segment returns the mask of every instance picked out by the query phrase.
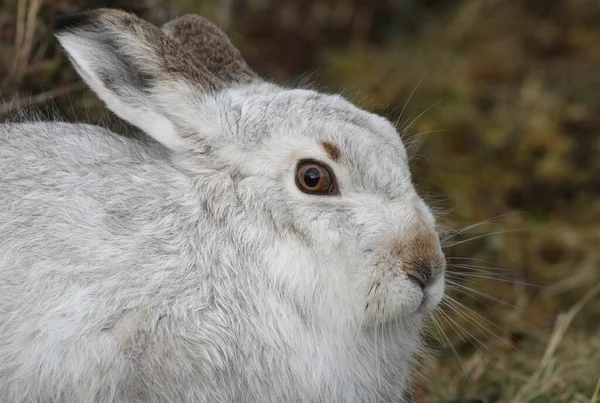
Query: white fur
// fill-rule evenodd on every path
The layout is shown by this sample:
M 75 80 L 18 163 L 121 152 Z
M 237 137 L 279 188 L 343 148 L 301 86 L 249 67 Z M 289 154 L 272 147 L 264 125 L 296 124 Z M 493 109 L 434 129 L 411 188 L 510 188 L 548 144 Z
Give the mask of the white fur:
M 137 125 L 173 151 L 119 136 L 95 126 L 48 123 L 0 125 L 0 402 L 103 402 L 403 402 L 414 354 L 420 346 L 423 320 L 443 296 L 443 272 L 423 290 L 401 269 L 401 256 L 390 255 L 391 243 L 398 238 L 410 243 L 412 222 L 419 221 L 433 229 L 433 217 L 412 186 L 404 147 L 394 128 L 385 119 L 358 109 L 342 98 L 304 90 L 287 90 L 263 82 L 234 86 L 209 94 L 189 83 L 173 84 L 155 112 L 133 106 L 110 91 L 90 73 L 102 67 L 102 58 L 86 58 L 78 42 L 61 41 L 84 77 L 117 114 Z M 339 181 L 340 196 L 316 196 L 299 192 L 294 180 L 296 161 L 309 157 L 328 163 Z M 341 160 L 332 161 L 320 142 L 327 141 L 340 148 Z M 174 94 L 184 86 L 177 102 Z
M 131 104 L 107 89 L 104 83 L 97 77 L 94 64 L 110 64 L 115 62 L 113 57 L 105 52 L 102 48 L 97 46 L 95 41 L 69 34 L 59 36 L 60 44 L 69 50 L 70 56 L 77 61 L 76 68 L 86 82 L 99 96 L 107 105 L 113 111 L 120 117 L 134 124 L 163 144 L 170 148 L 177 148 L 181 146 L 181 142 L 176 134 L 174 123 L 158 112 L 150 99 L 136 104 Z M 145 99 L 139 94 L 133 94 L 140 102 Z

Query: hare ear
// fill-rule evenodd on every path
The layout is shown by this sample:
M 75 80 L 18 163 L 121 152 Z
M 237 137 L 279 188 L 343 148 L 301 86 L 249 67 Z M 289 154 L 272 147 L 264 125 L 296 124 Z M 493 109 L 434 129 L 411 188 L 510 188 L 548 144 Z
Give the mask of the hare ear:
M 208 20 L 198 15 L 187 14 L 179 17 L 163 25 L 162 29 L 165 34 L 174 40 L 194 58 L 197 64 L 205 67 L 211 73 L 225 82 L 248 82 L 258 79 L 257 75 L 248 66 L 238 50 L 231 42 L 227 36 L 219 27 Z
M 210 113 L 205 110 L 205 105 L 199 105 L 204 97 L 226 85 L 202 66 L 192 62 L 186 52 L 174 41 L 168 37 L 157 27 L 131 14 L 119 10 L 99 9 L 56 20 L 54 27 L 55 34 L 80 75 L 114 113 L 138 127 L 168 147 L 175 149 L 184 147 L 186 133 L 197 132 L 197 124 Z

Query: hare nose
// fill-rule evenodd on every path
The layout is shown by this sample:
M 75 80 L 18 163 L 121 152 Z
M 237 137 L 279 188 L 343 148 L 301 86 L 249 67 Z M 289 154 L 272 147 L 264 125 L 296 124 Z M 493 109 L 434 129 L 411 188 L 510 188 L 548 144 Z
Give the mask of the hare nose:
M 402 239 L 396 239 L 393 244 L 392 250 L 402 269 L 409 277 L 423 288 L 434 282 L 437 277 L 442 274 L 445 268 L 445 258 L 442 252 L 438 234 L 430 227 L 420 222 L 413 226 Z
M 408 277 L 417 283 L 423 288 L 424 288 L 431 284 L 440 273 L 444 270 L 445 262 L 444 256 L 440 254 L 436 254 L 433 256 L 420 256 L 413 260 L 402 260 L 402 269 L 407 273 Z

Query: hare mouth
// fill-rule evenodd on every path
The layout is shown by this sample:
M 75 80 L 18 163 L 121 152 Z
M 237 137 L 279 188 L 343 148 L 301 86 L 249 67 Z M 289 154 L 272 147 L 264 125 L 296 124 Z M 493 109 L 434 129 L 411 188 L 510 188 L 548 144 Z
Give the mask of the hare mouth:
M 426 314 L 430 305 L 428 293 L 417 280 L 405 279 L 395 284 L 390 284 L 382 285 L 380 282 L 374 285 L 365 304 L 365 324 L 368 326 L 373 325 L 379 325 L 387 322 L 413 318 Z
M 440 303 L 444 297 L 445 293 L 444 288 L 444 276 L 442 275 L 437 278 L 434 282 L 424 289 L 423 298 L 419 311 L 423 314 L 427 314 L 435 310 Z

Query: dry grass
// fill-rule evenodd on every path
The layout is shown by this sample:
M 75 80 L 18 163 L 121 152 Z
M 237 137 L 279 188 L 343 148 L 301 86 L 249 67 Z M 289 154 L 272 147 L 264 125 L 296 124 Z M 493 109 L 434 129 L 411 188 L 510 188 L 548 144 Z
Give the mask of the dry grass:
M 337 0 L 296 2 L 235 0 L 230 2 L 173 0 L 176 11 L 195 12 L 226 19 L 232 37 L 255 69 L 267 76 L 287 80 L 309 82 L 332 91 L 341 92 L 367 108 L 396 120 L 411 144 L 413 172 L 420 191 L 442 214 L 441 225 L 447 228 L 467 228 L 445 241 L 449 262 L 449 298 L 437 319 L 446 336 L 431 336 L 435 354 L 425 357 L 423 373 L 414 390 L 422 402 L 536 403 L 541 402 L 599 402 L 600 389 L 600 71 L 600 3 L 594 0 L 466 0 L 454 2 L 428 1 L 432 5 L 401 8 L 400 4 L 425 4 L 417 1 L 402 2 Z M 0 4 L 0 98 L 8 101 L 0 106 L 0 120 L 10 118 L 25 106 L 39 106 L 42 115 L 59 113 L 64 119 L 96 122 L 107 114 L 98 101 L 82 87 L 48 33 L 48 24 L 69 0 L 20 0 Z M 160 19 L 160 7 L 151 7 L 153 19 Z

